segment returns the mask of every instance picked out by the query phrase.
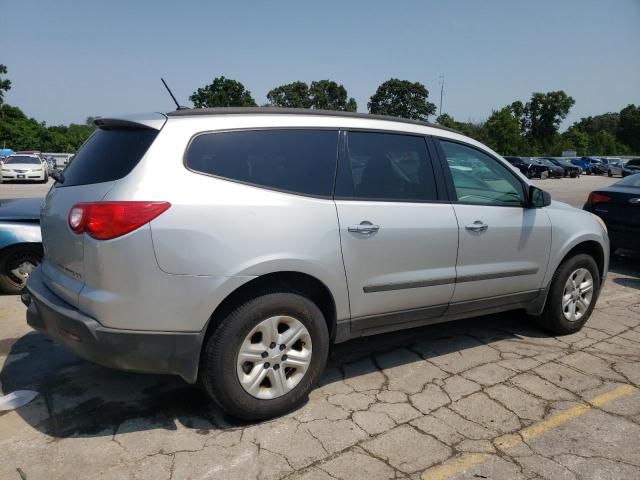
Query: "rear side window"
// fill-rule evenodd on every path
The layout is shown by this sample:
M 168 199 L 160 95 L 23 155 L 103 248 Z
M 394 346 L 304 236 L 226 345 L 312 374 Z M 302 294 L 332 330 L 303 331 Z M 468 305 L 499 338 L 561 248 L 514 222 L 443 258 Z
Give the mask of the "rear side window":
M 64 171 L 64 183 L 57 186 L 62 187 L 99 183 L 118 180 L 129 174 L 138 163 L 155 139 L 159 131 L 151 129 L 137 128 L 98 129 L 83 145 Z
M 282 129 L 222 132 L 200 134 L 193 139 L 186 154 L 186 164 L 189 169 L 211 175 L 267 188 L 314 196 L 331 196 L 336 165 L 338 132 L 332 130 Z
M 336 197 L 350 199 L 409 202 L 437 200 L 437 194 L 434 174 L 424 137 L 418 136 L 369 132 L 348 132 L 347 146 L 345 158 L 341 158 L 336 188 Z

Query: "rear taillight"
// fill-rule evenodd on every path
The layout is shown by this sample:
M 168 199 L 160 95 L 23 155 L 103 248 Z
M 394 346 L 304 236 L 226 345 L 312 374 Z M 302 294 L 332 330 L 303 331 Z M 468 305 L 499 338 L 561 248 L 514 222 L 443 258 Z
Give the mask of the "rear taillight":
M 605 203 L 610 201 L 610 197 L 604 194 L 597 192 L 591 192 L 586 203 L 593 205 L 600 203 Z
M 168 209 L 171 205 L 167 202 L 124 201 L 122 202 L 108 202 L 80 203 L 73 206 L 68 214 L 68 223 L 71 230 L 78 234 L 85 233 L 96 239 L 103 240 L 113 239 L 133 231 L 152 220 Z

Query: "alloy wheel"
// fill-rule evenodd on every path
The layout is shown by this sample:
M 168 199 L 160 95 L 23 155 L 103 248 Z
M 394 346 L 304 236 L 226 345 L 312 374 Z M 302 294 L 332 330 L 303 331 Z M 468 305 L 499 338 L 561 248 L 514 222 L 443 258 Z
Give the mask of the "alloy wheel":
M 244 390 L 255 398 L 262 399 L 273 399 L 283 396 L 297 386 L 305 375 L 310 365 L 312 354 L 312 342 L 309 332 L 302 322 L 292 316 L 273 316 L 262 321 L 252 329 L 241 343 L 237 357 L 237 377 Z
M 593 286 L 594 286 L 592 274 L 585 268 L 579 268 L 570 274 L 566 282 L 562 297 L 562 309 L 564 317 L 571 322 L 579 321 L 586 313 L 591 303 L 593 296 Z

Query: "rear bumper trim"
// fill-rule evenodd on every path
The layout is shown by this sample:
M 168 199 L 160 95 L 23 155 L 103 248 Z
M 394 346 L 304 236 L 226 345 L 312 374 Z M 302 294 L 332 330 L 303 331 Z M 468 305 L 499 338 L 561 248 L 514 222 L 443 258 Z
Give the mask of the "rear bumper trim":
M 43 283 L 40 267 L 30 274 L 26 290 L 22 295 L 22 300 L 28 307 L 26 317 L 28 324 L 42 334 L 63 345 L 85 359 L 104 366 L 122 370 L 149 373 L 178 375 L 190 383 L 195 383 L 197 377 L 199 358 L 204 332 L 191 333 L 123 330 L 104 327 L 97 321 L 79 311 L 58 297 Z

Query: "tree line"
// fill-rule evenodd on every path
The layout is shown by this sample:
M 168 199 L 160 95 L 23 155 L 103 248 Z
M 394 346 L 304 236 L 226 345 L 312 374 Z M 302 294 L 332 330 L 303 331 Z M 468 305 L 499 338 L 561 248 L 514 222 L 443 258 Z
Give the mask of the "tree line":
M 439 125 L 457 130 L 486 144 L 503 155 L 559 155 L 566 150 L 575 150 L 578 155 L 615 155 L 640 154 L 640 106 L 631 104 L 621 110 L 583 118 L 572 124 L 564 133 L 559 133 L 560 126 L 576 102 L 562 90 L 535 94 L 526 102 L 518 100 L 491 113 L 485 121 L 458 121 L 445 112 L 434 120 Z M 92 116 L 83 124 L 49 126 L 28 117 L 17 107 L 4 104 L 4 93 L 11 88 L 11 82 L 3 77 L 7 72 L 5 65 L 0 65 L 0 148 L 4 144 L 16 150 L 25 149 L 74 152 L 94 129 Z M 344 86 L 332 80 L 325 79 L 310 82 L 297 81 L 277 86 L 266 94 L 267 102 L 260 106 L 316 109 L 353 112 L 357 111 L 357 103 Z M 436 105 L 429 101 L 429 91 L 422 83 L 392 78 L 380 84 L 366 105 L 369 113 L 426 121 L 436 113 Z M 257 102 L 241 82 L 220 75 L 207 85 L 196 89 L 189 98 L 195 108 L 218 107 L 258 107 Z

